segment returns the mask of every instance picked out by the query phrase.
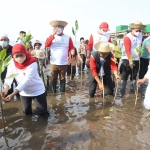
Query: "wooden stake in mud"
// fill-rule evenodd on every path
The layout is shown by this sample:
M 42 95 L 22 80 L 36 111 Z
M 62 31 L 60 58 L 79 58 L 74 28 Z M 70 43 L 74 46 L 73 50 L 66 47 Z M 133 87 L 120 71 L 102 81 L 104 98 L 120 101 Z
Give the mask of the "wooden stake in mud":
M 104 99 L 105 93 L 104 88 L 104 84 L 103 77 L 102 75 L 102 79 L 103 91 L 103 106 L 105 101 Z
M 73 68 L 72 63 L 72 55 L 71 57 L 71 64 L 70 62 L 71 67 L 71 71 L 70 80 L 73 80 L 72 75 L 72 66 Z
M 145 116 L 146 118 L 150 116 L 150 112 Z
M 83 77 L 82 79 L 83 76 L 82 75 L 83 63 L 83 58 L 81 54 L 81 86 L 82 88 L 82 83 Z
M 134 109 L 136 109 L 136 107 L 138 96 L 138 86 L 137 86 L 135 94 L 136 96 L 135 100 L 135 104 Z
M 115 102 L 116 100 L 116 98 L 118 90 L 118 80 L 117 82 L 116 89 L 114 99 Z
M 2 104 L 0 104 L 1 108 L 2 120 L 3 124 L 4 132 L 5 135 L 6 133 L 5 121 L 4 117 L 3 108 L 2 100 L 0 103 Z

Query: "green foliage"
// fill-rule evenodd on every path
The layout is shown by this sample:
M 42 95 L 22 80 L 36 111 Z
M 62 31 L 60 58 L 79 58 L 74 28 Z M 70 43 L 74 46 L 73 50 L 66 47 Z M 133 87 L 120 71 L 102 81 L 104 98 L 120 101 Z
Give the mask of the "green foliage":
M 27 34 L 26 35 L 26 37 L 24 33 L 23 32 L 20 36 L 21 44 L 22 42 L 25 46 L 27 50 L 28 49 L 30 45 L 29 43 L 33 38 L 31 33 L 30 32 L 29 30 Z
M 134 60 L 134 56 L 132 54 L 130 57 L 130 60 L 134 61 L 132 60 Z
M 0 81 L 1 79 L 1 75 L 2 73 L 9 64 L 11 59 L 12 59 L 11 55 L 10 54 L 7 58 L 6 55 L 6 50 L 1 50 L 0 53 Z M 15 78 L 16 76 L 16 74 L 14 74 L 9 77 L 10 78 Z
M 75 24 L 76 30 L 78 30 L 79 29 L 78 22 L 76 19 Z
M 72 28 L 72 32 L 75 37 L 75 31 L 73 27 Z
M 134 52 L 135 52 L 137 56 L 140 56 L 138 55 L 142 53 L 142 46 L 138 47 L 140 48 L 134 47 Z
M 2 61 L 6 56 L 6 50 L 2 49 L 4 50 L 0 51 L 0 61 Z
M 72 32 L 74 36 L 76 36 L 76 32 L 79 28 L 78 21 L 76 19 L 75 23 L 75 27 L 76 28 L 72 27 Z
M 12 58 L 13 57 L 9 56 L 6 58 L 5 59 L 6 55 L 6 50 L 2 50 L 0 53 L 0 74 L 3 72 L 8 65 L 10 61 Z

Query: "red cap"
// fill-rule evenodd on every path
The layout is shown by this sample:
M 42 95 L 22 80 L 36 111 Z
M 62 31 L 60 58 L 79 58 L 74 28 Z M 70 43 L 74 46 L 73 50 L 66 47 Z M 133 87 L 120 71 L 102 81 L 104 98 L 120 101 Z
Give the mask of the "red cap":
M 104 22 L 102 22 L 99 27 L 103 29 L 103 30 L 107 30 L 108 31 L 109 30 L 109 26 L 108 23 Z

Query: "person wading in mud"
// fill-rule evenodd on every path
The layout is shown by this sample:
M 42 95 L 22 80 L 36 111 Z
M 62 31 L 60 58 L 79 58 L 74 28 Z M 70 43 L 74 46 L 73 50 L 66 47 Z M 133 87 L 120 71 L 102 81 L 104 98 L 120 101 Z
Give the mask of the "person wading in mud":
M 91 52 L 93 49 L 94 44 L 98 42 L 103 41 L 111 42 L 111 38 L 109 32 L 108 34 L 109 28 L 109 27 L 108 23 L 104 22 L 102 22 L 99 27 L 99 30 L 95 33 L 90 35 L 90 37 L 88 43 L 88 47 L 86 61 L 86 65 L 89 69 L 89 64 Z
M 8 66 L 6 78 L 13 74 L 18 74 L 15 78 L 18 84 L 13 93 L 9 95 L 5 98 L 3 99 L 7 102 L 11 101 L 15 94 L 16 95 L 18 93 L 20 94 L 20 98 L 22 103 L 23 109 L 24 114 L 29 115 L 33 114 L 32 113 L 32 100 L 34 97 L 34 102 L 36 106 L 38 114 L 39 115 L 45 118 L 49 118 L 49 114 L 47 110 L 47 103 L 45 89 L 43 82 L 39 76 L 38 72 L 38 68 L 36 60 L 33 56 L 32 58 L 29 52 L 28 52 L 23 44 L 18 43 L 13 46 L 12 52 L 12 56 L 13 58 Z M 2 94 L 2 95 L 4 98 L 7 94 L 9 89 L 10 89 L 13 79 L 14 78 L 9 78 L 5 80 L 4 87 L 4 91 Z
M 86 57 L 87 51 L 87 45 L 86 45 L 83 37 L 81 37 L 80 40 L 80 44 L 78 50 L 78 56 L 81 61 L 82 59 L 83 64 L 82 62 L 82 70 L 81 69 L 81 66 L 79 66 L 79 71 L 80 69 L 81 71 L 84 70 L 85 66 Z
M 95 51 L 92 52 L 90 58 L 90 68 L 88 76 L 89 78 L 89 94 L 90 98 L 94 97 L 94 95 L 96 91 L 97 83 L 101 92 L 103 90 L 103 86 L 100 78 L 104 77 L 103 78 L 104 84 L 107 90 L 107 95 L 113 95 L 114 90 L 113 88 L 113 84 L 111 76 L 111 70 L 112 70 L 114 74 L 116 79 L 119 80 L 120 78 L 120 76 L 118 76 L 118 69 L 115 62 L 111 59 L 114 59 L 114 55 L 111 52 L 114 47 L 114 45 L 108 42 L 99 42 L 94 45 L 94 47 Z
M 8 35 L 6 34 L 1 34 L 0 37 L 0 51 L 4 49 L 6 50 L 6 57 L 9 57 L 7 56 L 12 55 L 12 47 L 13 46 L 9 45 L 9 40 L 10 42 Z M 6 78 L 7 68 L 4 68 L 6 69 L 2 72 L 1 77 L 1 78 L 4 83 L 5 76 Z M 8 92 L 8 94 L 14 93 L 13 92 L 13 84 L 12 82 L 11 87 Z M 16 80 L 14 78 L 14 81 L 13 81 L 16 86 L 17 86 Z M 19 94 L 18 95 L 19 97 Z
M 150 33 L 149 33 L 147 38 L 143 41 L 142 48 L 142 50 L 140 60 L 140 66 L 139 79 L 143 79 L 145 75 L 148 70 L 149 61 L 150 55 Z M 140 85 L 141 93 L 141 98 L 144 99 L 145 95 L 145 91 L 147 86 L 147 82 L 144 82 L 144 83 Z
M 124 38 L 124 44 L 122 52 L 122 65 L 121 63 L 122 69 L 122 82 L 121 80 L 122 85 L 121 90 L 122 96 L 124 95 L 127 83 L 128 77 L 130 74 L 130 79 L 131 83 L 130 87 L 130 91 L 136 89 L 136 79 L 139 68 L 139 56 L 136 54 L 135 49 L 140 47 L 142 42 L 141 37 L 141 33 L 140 35 L 141 29 L 145 28 L 145 25 L 141 24 L 143 23 L 139 21 L 136 21 L 136 22 L 130 25 L 129 27 L 131 28 L 131 32 L 127 34 Z
M 68 61 L 68 54 L 70 51 L 73 56 L 75 53 L 73 43 L 71 37 L 63 33 L 63 31 L 65 27 L 68 23 L 64 21 L 54 20 L 56 21 L 51 21 L 50 24 L 53 28 L 52 32 L 48 39 L 46 40 L 45 45 L 46 47 L 50 47 L 51 53 L 50 59 L 51 69 L 51 73 L 52 81 L 51 79 L 52 92 L 55 93 L 56 93 L 56 87 L 58 75 L 59 75 L 60 83 L 60 92 L 65 92 L 65 87 L 66 83 L 65 76 L 67 71 Z

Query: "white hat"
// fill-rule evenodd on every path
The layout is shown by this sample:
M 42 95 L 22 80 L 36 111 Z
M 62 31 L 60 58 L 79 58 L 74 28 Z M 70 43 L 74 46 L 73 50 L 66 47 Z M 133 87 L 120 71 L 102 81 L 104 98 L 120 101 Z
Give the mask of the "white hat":
M 45 54 L 43 50 L 36 50 L 35 53 L 35 57 L 41 59 L 45 59 Z
M 7 34 L 0 34 L 0 40 L 2 37 L 6 37 L 8 40 L 9 38 Z
M 100 52 L 107 52 L 105 53 L 110 52 L 113 50 L 114 50 L 114 44 L 107 42 L 99 42 L 94 45 L 94 49 Z

